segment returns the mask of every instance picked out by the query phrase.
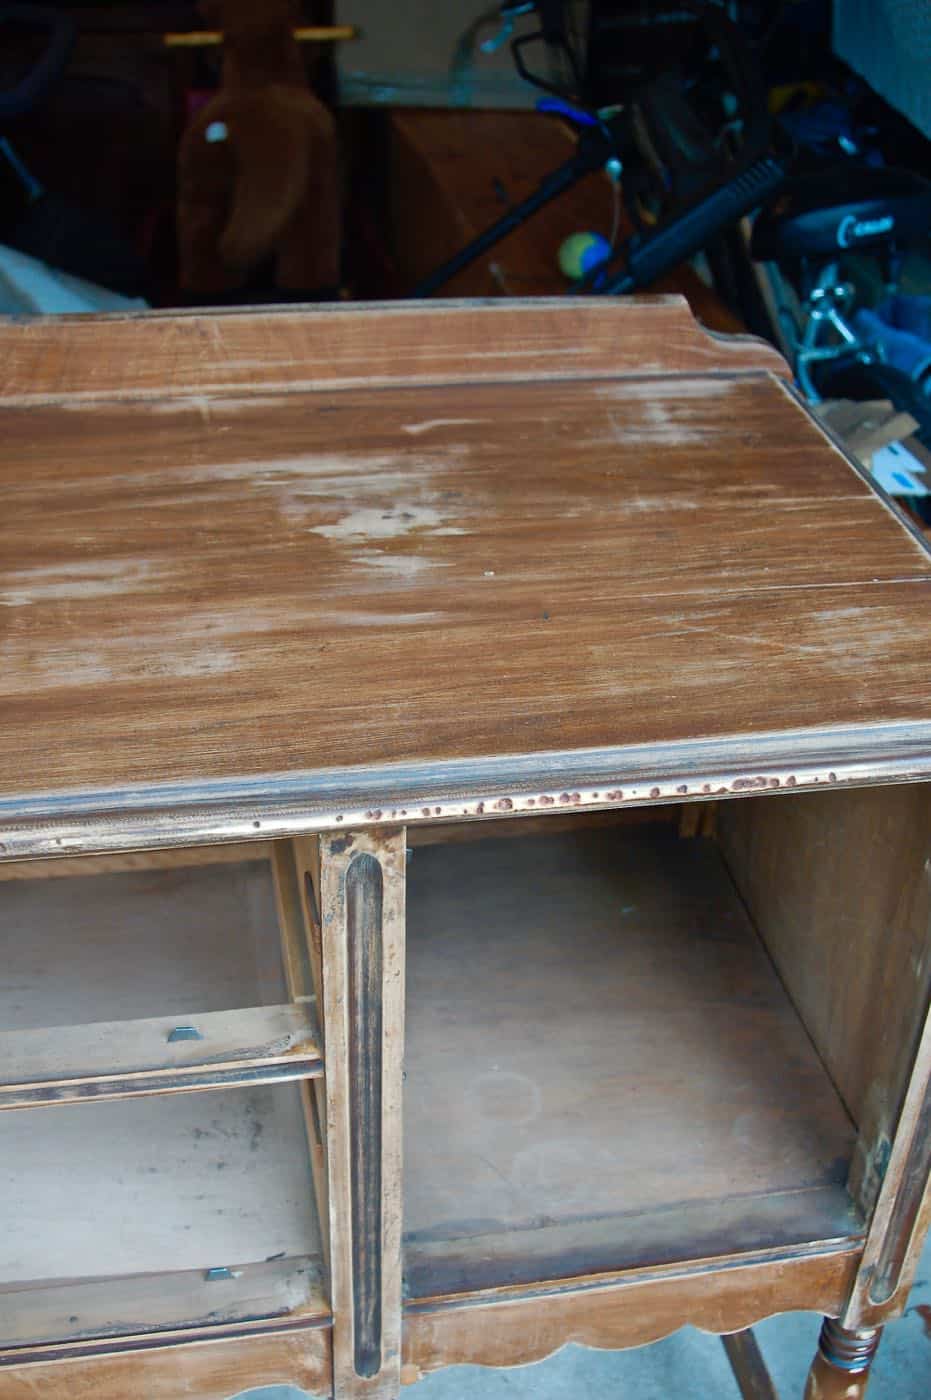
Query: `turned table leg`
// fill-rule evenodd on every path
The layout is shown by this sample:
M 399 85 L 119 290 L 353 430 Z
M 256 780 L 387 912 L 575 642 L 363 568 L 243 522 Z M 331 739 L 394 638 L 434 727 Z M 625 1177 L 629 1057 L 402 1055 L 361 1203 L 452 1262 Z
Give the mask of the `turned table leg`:
M 881 1337 L 882 1328 L 845 1329 L 836 1319 L 826 1318 L 822 1326 L 818 1350 L 810 1371 L 805 1392 L 805 1400 L 860 1400 L 866 1393 L 870 1367 Z

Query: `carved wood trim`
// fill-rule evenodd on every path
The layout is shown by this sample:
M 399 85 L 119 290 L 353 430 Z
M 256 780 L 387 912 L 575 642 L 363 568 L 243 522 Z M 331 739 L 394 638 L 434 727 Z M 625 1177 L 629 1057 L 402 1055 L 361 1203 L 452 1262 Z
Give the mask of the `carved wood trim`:
M 812 730 L 553 753 L 331 769 L 181 785 L 101 791 L 79 797 L 18 798 L 0 803 L 0 862 L 65 856 L 150 851 L 189 845 L 254 841 L 258 829 L 266 839 L 359 829 L 388 820 L 421 826 L 443 820 L 485 820 L 584 810 L 606 811 L 699 800 L 830 789 L 846 785 L 913 782 L 931 778 L 931 723 L 900 723 Z
M 108 1355 L 93 1355 L 4 1367 L 0 1373 L 0 1392 L 5 1400 L 34 1400 L 38 1397 L 68 1396 L 68 1400 L 125 1400 L 129 1396 L 144 1396 L 146 1400 L 176 1400 L 182 1393 L 189 1400 L 222 1400 L 242 1390 L 276 1383 L 296 1386 L 311 1396 L 329 1396 L 331 1369 L 331 1334 L 328 1328 L 307 1328 L 282 1334 L 186 1343 L 143 1350 L 124 1350 Z
M 326 837 L 321 842 L 320 907 L 322 927 L 330 1228 L 331 1293 L 334 1318 L 334 1396 L 339 1400 L 385 1400 L 397 1394 L 400 1366 L 401 1190 L 401 1069 L 403 1053 L 403 1017 L 405 841 L 403 831 L 366 831 Z
M 656 1341 L 689 1324 L 712 1334 L 743 1330 L 774 1313 L 802 1308 L 834 1316 L 841 1310 L 854 1278 L 859 1255 L 855 1251 L 784 1258 L 775 1257 L 740 1265 L 718 1260 L 696 1265 L 690 1274 L 644 1275 L 643 1271 L 605 1287 L 583 1287 L 550 1295 L 456 1304 L 453 1298 L 405 1310 L 403 1350 L 405 1382 L 450 1364 L 514 1366 L 542 1360 L 570 1342 L 598 1349 L 623 1349 Z

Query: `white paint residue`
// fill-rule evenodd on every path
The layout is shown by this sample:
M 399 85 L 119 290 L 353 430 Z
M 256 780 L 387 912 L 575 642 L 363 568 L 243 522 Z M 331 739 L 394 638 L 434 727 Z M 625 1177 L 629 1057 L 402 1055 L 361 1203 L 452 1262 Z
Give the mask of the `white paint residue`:
M 180 396 L 176 398 L 155 401 L 148 406 L 147 411 L 152 414 L 167 415 L 188 412 L 198 412 L 203 419 L 205 407 L 208 414 L 221 418 L 227 413 L 237 413 L 242 411 L 280 407 L 285 396 L 281 395 L 227 396 L 211 396 L 206 394 Z
M 95 687 L 113 680 L 116 674 L 111 659 L 100 652 L 72 652 L 62 648 L 50 648 L 44 651 L 31 650 L 25 655 L 16 655 L 15 664 L 9 667 L 9 674 L 16 674 L 21 683 L 17 688 L 18 693 L 28 694 L 31 689 L 51 685 Z M 4 666 L 7 666 L 7 647 L 2 651 Z
M 130 593 L 158 586 L 163 579 L 163 571 L 150 561 L 135 559 L 116 559 L 91 561 L 72 561 L 63 565 L 15 571 L 7 575 L 9 586 L 0 591 L 0 606 L 19 607 L 48 602 L 80 602 L 89 598 Z
M 237 665 L 237 655 L 230 651 L 216 648 L 194 652 L 173 651 L 170 646 L 163 646 L 159 654 L 147 660 L 145 670 L 146 676 L 162 676 L 174 678 L 193 678 L 224 674 L 234 671 Z
M 718 399 L 732 394 L 740 385 L 740 381 L 723 377 L 705 376 L 693 378 L 677 378 L 666 375 L 645 386 L 641 380 L 618 380 L 594 386 L 591 391 L 598 398 L 612 400 L 634 400 L 642 403 L 667 399 L 673 402 L 691 399 Z
M 433 611 L 391 614 L 382 612 L 336 611 L 317 614 L 315 620 L 324 625 L 348 626 L 395 627 L 424 625 L 445 621 L 447 614 Z
M 489 421 L 485 419 L 469 418 L 438 418 L 415 423 L 401 425 L 405 433 L 412 435 L 418 435 L 438 428 L 464 426 Z
M 628 446 L 645 443 L 674 447 L 698 445 L 707 442 L 710 435 L 716 431 L 707 421 L 696 423 L 689 420 L 687 414 L 678 412 L 675 404 L 642 399 L 631 403 L 629 411 L 622 414 L 610 412 L 608 416 L 612 431 L 610 437 L 593 439 L 599 443 L 612 443 Z
M 362 507 L 351 510 L 339 520 L 330 524 L 310 527 L 309 532 L 331 539 L 388 539 L 401 537 L 417 530 L 429 530 L 441 524 L 443 518 L 438 511 L 432 508 L 413 504 L 401 509 L 394 508 Z
M 424 572 L 436 567 L 445 567 L 441 561 L 414 555 L 395 555 L 379 552 L 363 552 L 352 556 L 352 564 L 375 569 L 385 574 L 392 575 L 399 580 L 409 580 Z

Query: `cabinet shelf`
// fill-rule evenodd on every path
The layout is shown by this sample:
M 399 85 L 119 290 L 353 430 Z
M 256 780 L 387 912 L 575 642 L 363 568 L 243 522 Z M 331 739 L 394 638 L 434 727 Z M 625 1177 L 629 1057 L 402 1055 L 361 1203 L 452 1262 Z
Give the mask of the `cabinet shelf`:
M 190 1337 L 258 1326 L 329 1325 L 330 1308 L 309 1154 L 306 1085 L 278 1082 L 322 1073 L 313 1005 L 288 1002 L 277 924 L 271 853 L 253 849 L 246 860 L 205 863 L 210 853 L 177 854 L 147 869 L 103 869 L 92 860 L 49 878 L 13 879 L 3 884 L 4 983 L 0 993 L 0 1106 L 19 1110 L 0 1114 L 0 1195 L 4 1202 L 4 1228 L 0 1242 L 0 1362 L 16 1362 L 29 1349 L 120 1346 L 122 1339 L 184 1331 Z M 191 1026 L 201 1039 L 170 1038 L 173 1028 Z
M 848 1249 L 864 1228 L 845 1187 L 856 1131 L 758 939 L 715 843 L 653 828 L 578 832 L 520 840 L 417 849 L 409 871 L 404 1201 L 406 1289 L 410 1298 L 535 1283 L 717 1256 L 812 1246 Z

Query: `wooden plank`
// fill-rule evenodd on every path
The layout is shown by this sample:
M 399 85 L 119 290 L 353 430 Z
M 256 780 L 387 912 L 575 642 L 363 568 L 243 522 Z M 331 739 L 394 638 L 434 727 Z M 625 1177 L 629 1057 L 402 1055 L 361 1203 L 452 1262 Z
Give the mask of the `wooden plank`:
M 925 867 L 931 847 L 931 788 L 924 784 L 894 789 L 802 795 L 789 802 L 760 801 L 720 809 L 721 839 L 731 870 L 800 1015 L 860 1132 L 850 1185 L 865 1212 L 871 1213 L 885 1171 L 931 988 L 931 895 Z
M 323 1074 L 321 1051 L 314 1037 L 314 1018 L 306 1006 L 288 1005 L 75 1026 L 0 1032 L 0 1110 L 126 1098 L 258 1083 L 273 1083 Z
M 38 1356 L 36 1348 L 54 1346 L 65 1352 L 69 1342 L 104 1351 L 112 1341 L 182 1329 L 227 1330 L 238 1322 L 287 1317 L 329 1320 L 318 1255 L 238 1264 L 231 1260 L 223 1277 L 212 1278 L 206 1270 L 147 1274 L 0 1285 L 0 1377 L 4 1365 L 15 1364 L 25 1351 Z
M 844 1186 L 855 1133 L 750 924 L 712 841 L 682 840 L 662 826 L 417 849 L 409 871 L 404 1217 L 406 1290 L 413 1297 L 562 1278 L 638 1265 L 863 1235 Z
M 330 1334 L 327 1328 L 311 1327 L 289 1334 L 160 1347 L 155 1349 L 12 1367 L 0 1376 L 3 1400 L 34 1400 L 38 1397 L 68 1396 L 68 1400 L 125 1400 L 128 1395 L 144 1395 L 147 1400 L 177 1400 L 181 1394 L 193 1400 L 225 1400 L 238 1391 L 272 1384 L 293 1385 L 313 1396 L 328 1397 L 330 1385 Z
M 742 1262 L 715 1260 L 697 1261 L 691 1270 L 641 1271 L 618 1281 L 578 1280 L 550 1296 L 472 1298 L 455 1304 L 447 1300 L 407 1305 L 404 1320 L 404 1379 L 411 1382 L 441 1367 L 459 1364 L 510 1366 L 540 1361 L 569 1342 L 597 1348 L 624 1348 L 655 1341 L 688 1324 L 712 1333 L 750 1326 L 773 1313 L 801 1308 L 836 1315 L 849 1291 L 858 1255 L 854 1252 Z
M 327 1153 L 329 1171 L 331 1296 L 333 1309 L 334 1400 L 395 1400 L 399 1383 L 401 1284 L 401 1086 L 404 1045 L 404 998 L 405 842 L 403 829 L 345 833 L 322 842 L 321 888 L 328 1102 Z
M 607 792 L 618 791 L 627 748 L 648 745 L 658 768 L 677 744 L 739 742 L 748 765 L 775 734 L 790 764 L 818 726 L 827 753 L 864 763 L 866 778 L 884 776 L 877 756 L 906 732 L 931 761 L 931 718 L 927 686 L 929 555 L 773 380 L 753 375 L 557 385 L 531 383 L 325 395 L 311 412 L 303 395 L 211 400 L 207 420 L 193 400 L 162 402 L 157 433 L 140 434 L 136 403 L 4 410 L 0 478 L 4 483 L 5 736 L 0 772 L 4 855 L 74 854 L 68 823 L 96 812 L 97 839 L 131 845 L 166 810 L 182 823 L 173 842 L 190 839 L 184 819 L 206 824 L 213 839 L 256 839 L 295 831 L 267 824 L 267 803 L 286 803 L 290 778 L 305 816 L 314 790 L 328 825 L 349 822 L 351 783 L 336 782 L 335 769 L 369 774 L 362 824 L 445 781 L 454 763 L 467 765 L 456 816 L 472 815 L 487 796 L 483 775 L 496 762 L 514 787 L 523 761 L 545 754 L 546 775 L 608 751 Z M 233 831 L 212 818 L 220 802 L 241 804 Z M 520 469 L 538 443 L 533 493 L 521 487 Z M 47 753 L 58 752 L 64 726 L 70 735 L 49 790 Z M 406 764 L 420 775 L 421 787 L 398 788 Z M 832 519 L 832 549 L 820 548 L 826 514 Z M 632 461 L 650 487 L 632 487 Z
M 682 296 L 635 299 L 554 299 L 487 307 L 463 302 L 375 306 L 361 304 L 315 309 L 313 316 L 288 310 L 261 312 L 223 311 L 41 319 L 21 324 L 0 319 L 0 399 L 40 405 L 58 400 L 171 397 L 321 390 L 406 383 L 437 385 L 545 378 L 554 380 L 645 373 L 766 372 L 788 375 L 787 363 L 768 344 L 749 338 L 710 338 L 691 320 Z
M 320 936 L 319 921 L 314 925 L 307 904 L 305 881 L 310 878 L 303 857 L 312 861 L 316 855 L 316 841 L 306 843 L 310 849 L 299 851 L 296 842 L 275 842 L 273 852 L 273 870 L 284 968 L 289 997 L 311 1007 L 316 1039 L 322 1045 L 322 978 L 320 970 Z M 301 1095 L 313 1180 L 318 1219 L 326 1222 L 329 1217 L 325 1134 L 326 1112 L 326 1084 L 322 1076 L 301 1085 Z M 323 1245 L 325 1260 L 329 1261 L 329 1234 L 324 1230 Z

